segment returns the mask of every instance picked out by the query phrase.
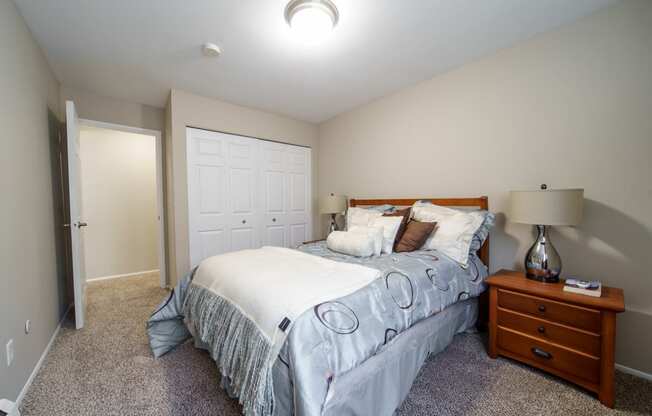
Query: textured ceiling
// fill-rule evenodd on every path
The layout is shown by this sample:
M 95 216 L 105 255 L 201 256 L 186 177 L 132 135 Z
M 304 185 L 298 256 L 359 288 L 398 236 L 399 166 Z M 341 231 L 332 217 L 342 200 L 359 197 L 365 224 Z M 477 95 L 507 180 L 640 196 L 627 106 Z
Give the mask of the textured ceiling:
M 401 88 L 429 78 L 469 61 L 588 14 L 613 2 L 608 0 L 334 0 L 340 11 L 341 20 L 330 37 L 318 46 L 306 46 L 293 38 L 283 18 L 284 0 L 15 0 L 37 40 L 44 49 L 56 75 L 63 84 L 111 97 L 162 107 L 171 87 L 312 122 L 319 122 Z M 216 59 L 202 57 L 200 45 L 206 42 L 216 42 L 223 50 L 223 55 Z

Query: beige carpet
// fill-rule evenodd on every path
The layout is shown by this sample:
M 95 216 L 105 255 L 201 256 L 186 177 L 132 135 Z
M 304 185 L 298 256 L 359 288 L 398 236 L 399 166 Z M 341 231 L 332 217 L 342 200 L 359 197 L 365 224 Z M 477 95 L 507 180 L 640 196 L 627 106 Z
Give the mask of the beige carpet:
M 228 398 L 218 385 L 216 367 L 206 353 L 195 349 L 189 342 L 159 360 L 152 359 L 145 333 L 145 320 L 167 292 L 158 287 L 158 276 L 144 276 L 103 281 L 89 284 L 87 328 L 75 332 L 69 325 L 62 329 L 23 403 L 23 415 L 63 416 L 82 415 L 206 415 L 235 416 L 242 412 L 237 402 Z M 475 335 L 459 335 L 447 350 L 427 362 L 398 414 L 403 415 L 591 415 L 652 415 L 652 383 L 621 373 L 617 375 L 616 410 L 606 409 L 588 393 L 542 373 L 503 359 L 491 360 L 486 355 L 482 337 Z

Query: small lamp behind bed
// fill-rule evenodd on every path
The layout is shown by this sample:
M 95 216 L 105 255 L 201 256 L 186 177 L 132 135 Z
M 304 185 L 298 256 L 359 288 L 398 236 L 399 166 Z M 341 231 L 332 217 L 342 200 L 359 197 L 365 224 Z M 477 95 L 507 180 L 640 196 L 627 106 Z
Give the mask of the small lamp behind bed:
M 336 214 L 342 214 L 346 209 L 347 205 L 346 196 L 337 196 L 332 193 L 325 197 L 320 198 L 319 203 L 320 214 L 331 214 L 331 220 L 328 233 L 330 233 L 338 229 L 336 221 Z

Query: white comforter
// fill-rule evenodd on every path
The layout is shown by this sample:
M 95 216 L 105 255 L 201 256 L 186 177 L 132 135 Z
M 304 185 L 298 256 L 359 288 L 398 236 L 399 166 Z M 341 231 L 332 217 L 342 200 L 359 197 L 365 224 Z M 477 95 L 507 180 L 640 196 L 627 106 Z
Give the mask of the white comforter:
M 367 285 L 380 275 L 378 270 L 364 266 L 334 261 L 298 251 L 279 247 L 264 247 L 259 249 L 246 250 L 229 253 L 208 258 L 201 263 L 194 277 L 193 284 L 206 288 L 234 305 L 253 322 L 276 349 L 280 348 L 292 324 L 301 313 L 320 303 L 348 295 Z M 279 326 L 286 318 L 290 321 L 283 331 Z

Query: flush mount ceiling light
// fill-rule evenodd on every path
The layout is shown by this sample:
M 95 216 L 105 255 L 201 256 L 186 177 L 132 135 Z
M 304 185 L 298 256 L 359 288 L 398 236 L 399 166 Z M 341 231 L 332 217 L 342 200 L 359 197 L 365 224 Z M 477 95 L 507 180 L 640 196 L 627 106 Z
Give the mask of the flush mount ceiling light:
M 213 43 L 205 43 L 202 47 L 202 52 L 204 56 L 209 57 L 216 57 L 220 56 L 222 52 L 220 47 L 217 45 Z
M 292 0 L 287 5 L 285 11 L 285 19 L 292 30 L 301 41 L 312 44 L 316 43 L 324 39 L 336 26 L 339 19 L 339 13 L 334 3 L 329 0 Z

